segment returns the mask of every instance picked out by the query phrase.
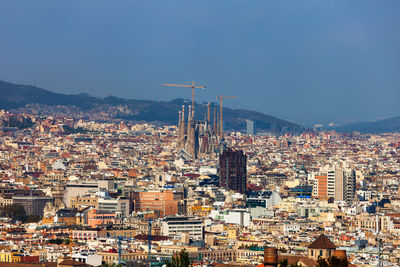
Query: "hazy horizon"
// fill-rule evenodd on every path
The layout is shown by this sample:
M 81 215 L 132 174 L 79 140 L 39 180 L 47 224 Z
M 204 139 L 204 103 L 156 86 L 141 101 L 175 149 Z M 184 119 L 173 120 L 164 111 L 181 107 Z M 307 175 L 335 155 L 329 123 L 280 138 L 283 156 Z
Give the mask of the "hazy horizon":
M 400 115 L 400 53 L 399 18 L 400 2 L 396 1 L 237 1 L 137 1 L 73 0 L 69 1 L 39 0 L 35 1 L 4 1 L 0 3 L 0 27 L 2 34 L 0 45 L 0 80 L 13 83 L 32 85 L 55 92 L 73 94 L 83 92 L 96 96 L 114 95 L 119 97 L 169 101 L 175 98 L 191 98 L 191 91 L 183 88 L 163 87 L 161 83 L 178 83 L 194 80 L 207 86 L 206 90 L 196 92 L 196 102 L 215 101 L 217 94 L 238 95 L 237 99 L 226 101 L 228 107 L 255 110 L 300 124 L 327 123 L 340 123 L 381 119 Z

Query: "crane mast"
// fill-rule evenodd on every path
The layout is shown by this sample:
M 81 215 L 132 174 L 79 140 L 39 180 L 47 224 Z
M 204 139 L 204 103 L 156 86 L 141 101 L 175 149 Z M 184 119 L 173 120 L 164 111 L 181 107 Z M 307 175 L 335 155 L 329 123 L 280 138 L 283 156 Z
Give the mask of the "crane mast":
M 152 219 L 149 219 L 148 224 L 148 249 L 147 264 L 145 265 L 150 266 L 151 266 L 151 228 L 152 224 L 151 226 Z
M 221 140 L 223 137 L 223 99 L 230 98 L 237 98 L 237 96 L 223 96 L 221 93 L 220 96 L 215 97 L 220 101 L 220 119 L 219 136 Z

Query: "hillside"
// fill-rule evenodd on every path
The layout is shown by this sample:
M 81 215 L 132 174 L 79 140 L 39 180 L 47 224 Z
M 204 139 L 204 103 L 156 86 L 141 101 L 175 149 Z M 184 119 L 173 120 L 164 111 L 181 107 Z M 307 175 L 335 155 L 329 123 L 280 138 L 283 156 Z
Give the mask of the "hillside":
M 4 109 L 8 110 L 22 108 L 29 104 L 38 104 L 50 106 L 73 106 L 81 112 L 87 113 L 98 112 L 99 108 L 114 107 L 124 107 L 124 112 L 120 112 L 111 116 L 114 118 L 137 121 L 158 122 L 169 124 L 177 124 L 178 120 L 178 112 L 182 105 L 189 106 L 189 101 L 182 99 L 175 99 L 169 102 L 161 101 L 135 100 L 112 97 L 101 98 L 90 96 L 86 94 L 69 95 L 56 93 L 40 88 L 34 86 L 13 84 L 8 82 L 0 81 L 0 109 Z M 226 129 L 243 131 L 246 127 L 246 119 L 253 120 L 257 131 L 260 132 L 271 131 L 275 133 L 288 132 L 301 132 L 304 128 L 298 125 L 278 118 L 254 111 L 236 109 L 224 108 L 224 121 Z M 200 120 L 204 119 L 207 108 L 205 104 L 196 103 L 196 111 L 195 115 L 196 119 Z M 211 103 L 211 110 L 219 110 L 219 106 L 215 103 Z
M 396 116 L 398 117 L 394 117 L 382 120 L 379 120 L 371 122 L 362 122 L 349 124 L 337 127 L 334 129 L 340 132 L 350 132 L 357 131 L 361 133 L 379 133 L 396 132 L 400 132 L 400 116 Z

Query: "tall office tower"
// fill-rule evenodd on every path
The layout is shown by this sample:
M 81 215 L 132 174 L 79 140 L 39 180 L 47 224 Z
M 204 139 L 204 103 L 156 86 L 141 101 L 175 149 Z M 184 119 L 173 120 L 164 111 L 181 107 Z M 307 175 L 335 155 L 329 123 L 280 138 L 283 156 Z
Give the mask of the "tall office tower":
M 246 126 L 247 134 L 250 135 L 254 135 L 254 121 L 250 120 L 246 120 Z
M 334 197 L 335 201 L 344 201 L 344 196 L 343 191 L 344 187 L 343 178 L 343 170 L 337 166 L 335 166 L 329 170 L 327 175 L 328 183 L 328 196 L 333 197 Z
M 356 174 L 354 170 L 352 169 L 345 169 L 344 172 L 344 180 L 345 188 L 344 186 L 345 195 L 344 197 L 346 202 L 351 203 L 355 200 L 356 196 Z
M 322 169 L 320 175 L 316 176 L 315 175 L 316 181 L 313 186 L 313 196 L 320 198 L 328 198 L 333 197 L 335 201 L 345 201 L 351 204 L 355 197 L 356 181 L 355 171 L 351 169 L 347 168 L 343 169 L 343 168 L 336 165 L 332 167 Z
M 246 193 L 247 179 L 247 171 L 246 167 L 247 157 L 242 150 L 238 150 L 226 149 L 220 156 L 219 162 L 220 166 L 220 173 L 219 177 L 220 181 L 220 186 L 229 190 L 233 190 L 242 193 Z

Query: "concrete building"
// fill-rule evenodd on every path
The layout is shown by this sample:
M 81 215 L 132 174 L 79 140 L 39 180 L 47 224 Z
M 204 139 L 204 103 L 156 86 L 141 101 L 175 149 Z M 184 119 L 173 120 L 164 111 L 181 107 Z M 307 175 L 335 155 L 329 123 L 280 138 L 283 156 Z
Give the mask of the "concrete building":
M 203 221 L 199 219 L 195 219 L 194 217 L 181 216 L 177 217 L 167 217 L 162 221 L 161 228 L 162 235 L 176 238 L 180 240 L 182 233 L 188 232 L 190 238 L 194 240 L 200 240 L 204 238 L 204 230 Z
M 252 208 L 257 207 L 262 207 L 266 208 L 275 206 L 279 204 L 282 200 L 282 199 L 278 193 L 274 191 L 251 191 L 250 193 L 249 191 L 246 201 L 246 207 Z
M 316 175 L 314 181 L 312 194 L 313 196 L 321 199 L 325 199 L 333 197 L 335 201 L 344 201 L 350 203 L 352 203 L 355 198 L 356 194 L 356 180 L 355 171 L 351 169 L 339 167 L 340 166 L 334 165 L 336 166 L 321 170 L 321 175 Z
M 251 221 L 250 212 L 245 209 L 234 209 L 230 210 L 212 210 L 210 214 L 210 216 L 213 220 L 217 220 L 222 221 L 227 224 L 236 224 L 242 226 L 249 226 Z
M 246 120 L 246 133 L 249 135 L 254 135 L 254 121 L 250 120 Z
M 219 156 L 220 174 L 220 187 L 224 188 L 228 190 L 233 190 L 241 193 L 245 193 L 247 188 L 247 157 L 242 150 L 235 150 L 227 149 Z
M 327 198 L 328 198 L 328 179 L 327 175 L 316 175 L 314 179 L 312 196 L 315 197 L 322 199 Z
M 44 213 L 44 209 L 47 203 L 52 202 L 53 202 L 53 198 L 52 197 L 42 196 L 12 196 L 13 204 L 17 204 L 23 206 L 27 215 L 34 215 L 38 216 L 43 217 Z
M 114 181 L 112 180 L 96 180 L 98 181 L 80 182 L 71 182 L 66 184 L 65 189 L 63 202 L 69 207 L 70 204 L 71 206 L 71 198 L 74 197 L 87 195 L 90 192 L 96 192 L 101 190 L 108 191 L 113 191 L 114 189 Z
M 166 191 L 153 191 L 131 192 L 131 198 L 133 203 L 133 207 L 134 211 L 154 211 L 154 214 L 157 218 L 165 216 L 176 215 L 184 212 L 184 208 L 183 195 L 177 193 L 179 192 L 174 193 L 173 191 L 168 190 Z
M 129 216 L 130 206 L 130 200 L 127 198 L 120 198 L 116 199 L 108 198 L 100 198 L 98 199 L 98 203 L 97 205 L 99 210 L 100 210 L 112 213 L 117 213 L 117 212 L 121 214 L 122 218 L 125 218 Z

